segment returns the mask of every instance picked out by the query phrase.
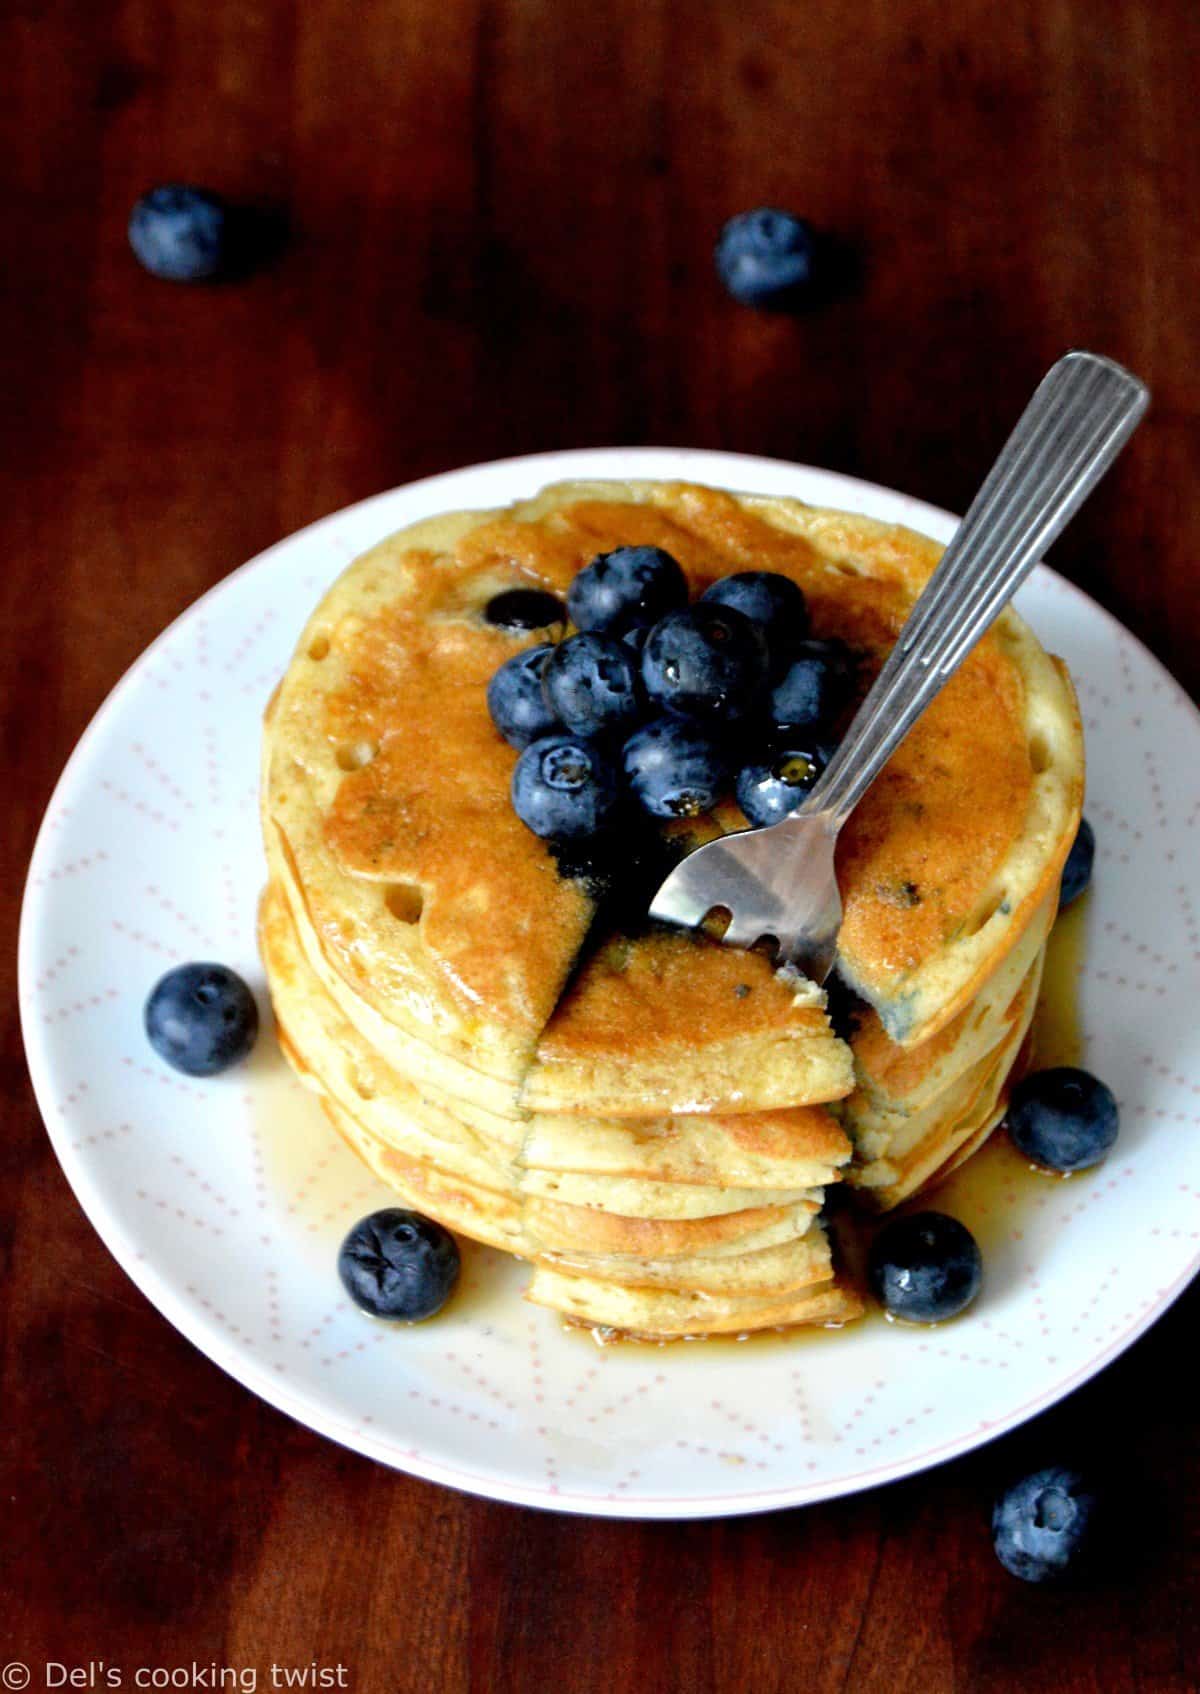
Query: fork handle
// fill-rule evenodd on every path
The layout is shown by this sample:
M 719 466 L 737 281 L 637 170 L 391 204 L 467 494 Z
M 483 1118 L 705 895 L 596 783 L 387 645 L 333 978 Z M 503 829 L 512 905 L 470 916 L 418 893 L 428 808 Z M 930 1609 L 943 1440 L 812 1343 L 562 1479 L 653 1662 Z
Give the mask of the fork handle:
M 1069 351 L 1042 380 L 908 618 L 895 645 L 832 759 L 801 809 L 801 814 L 826 813 L 839 824 L 852 810 L 921 714 L 988 628 L 1120 452 L 1145 411 L 1150 397 L 1144 385 L 1117 363 L 1086 351 Z

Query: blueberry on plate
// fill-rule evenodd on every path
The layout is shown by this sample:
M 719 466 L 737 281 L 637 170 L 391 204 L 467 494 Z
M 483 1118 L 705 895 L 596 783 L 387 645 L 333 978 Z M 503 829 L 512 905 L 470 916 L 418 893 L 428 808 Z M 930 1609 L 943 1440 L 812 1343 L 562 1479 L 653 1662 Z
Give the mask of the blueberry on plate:
M 1120 1119 L 1116 1100 L 1107 1086 L 1088 1072 L 1074 1067 L 1056 1067 L 1027 1075 L 1014 1087 L 1005 1120 L 1009 1136 L 1020 1152 L 1039 1165 L 1061 1173 L 1083 1170 L 1101 1162 L 1117 1139 Z
M 746 570 L 714 582 L 701 597 L 701 602 L 732 607 L 759 625 L 766 636 L 773 675 L 785 669 L 794 646 L 807 636 L 809 627 L 808 610 L 803 591 L 790 579 L 778 573 Z
M 1086 818 L 1082 818 L 1074 841 L 1067 858 L 1061 879 L 1059 909 L 1063 910 L 1087 890 L 1092 879 L 1095 849 L 1095 837 L 1092 827 Z
M 855 670 L 853 658 L 848 648 L 839 640 L 800 640 L 787 657 L 786 667 L 773 686 L 770 698 L 770 718 L 777 729 L 812 731 L 833 721 L 849 700 L 853 689 Z
M 543 691 L 543 676 L 548 659 L 555 650 L 553 644 L 543 643 L 518 653 L 503 663 L 492 676 L 487 688 L 487 702 L 489 713 L 496 728 L 509 744 L 521 751 L 536 740 L 553 732 L 559 725 Z
M 511 789 L 512 803 L 518 816 L 537 836 L 554 841 L 579 841 L 596 834 L 609 822 L 616 810 L 619 796 L 617 773 L 611 761 L 595 743 L 580 738 L 557 733 L 534 742 L 521 754 L 513 773 Z
M 629 733 L 641 716 L 641 693 L 639 683 L 637 653 L 618 639 L 588 631 L 570 638 L 558 645 L 545 664 L 543 686 L 549 708 L 569 731 L 580 736 Z
M 244 981 L 233 971 L 217 963 L 188 963 L 172 969 L 159 980 L 144 1005 L 144 1026 L 149 1042 L 157 1054 L 182 1073 L 200 1078 L 218 1074 L 244 1058 L 254 1045 L 258 1029 L 258 1013 L 254 996 Z
M 687 603 L 688 589 L 683 570 L 671 554 L 655 546 L 625 546 L 597 556 L 576 575 L 568 591 L 567 604 L 571 619 L 579 630 L 622 634 L 633 627 L 649 627 L 670 611 Z
M 212 280 L 227 270 L 231 255 L 231 216 L 225 201 L 207 190 L 183 184 L 164 184 L 149 191 L 135 203 L 128 222 L 128 237 L 132 250 L 144 269 L 160 279 L 183 282 Z
M 747 715 L 760 703 L 767 675 L 767 648 L 762 629 L 735 609 L 701 602 L 668 614 L 652 628 L 642 653 L 642 678 L 648 695 L 658 707 L 682 716 L 709 722 L 726 721 Z
M 347 1233 L 338 1254 L 338 1275 L 348 1294 L 361 1309 L 377 1318 L 413 1322 L 430 1318 L 442 1308 L 455 1287 L 460 1273 L 460 1252 L 452 1235 L 439 1223 L 410 1210 L 386 1207 L 363 1218 Z
M 1012 1575 L 1029 1582 L 1043 1582 L 1060 1576 L 1094 1547 L 1098 1497 L 1083 1475 L 1075 1470 L 1057 1466 L 1036 1471 L 1010 1486 L 997 1500 L 992 1513 L 993 1545 L 998 1559 Z
M 484 618 L 489 624 L 513 631 L 524 632 L 550 628 L 566 623 L 566 608 L 560 599 L 547 591 L 528 588 L 515 588 L 499 592 L 490 598 L 484 608 Z
M 761 827 L 776 823 L 797 809 L 814 786 L 827 761 L 823 752 L 816 744 L 804 745 L 790 743 L 776 749 L 767 759 L 744 766 L 736 778 L 736 798 L 741 809 L 752 826 Z
M 957 1220 L 942 1213 L 928 1211 L 892 1219 L 883 1227 L 871 1245 L 868 1262 L 868 1278 L 872 1290 L 890 1316 L 914 1323 L 936 1323 L 955 1317 L 977 1297 L 982 1283 L 982 1259 L 973 1235 Z
M 729 293 L 740 303 L 758 308 L 785 310 L 800 304 L 813 285 L 817 255 L 817 239 L 809 223 L 787 211 L 764 206 L 735 215 L 723 227 L 716 247 L 715 259 L 718 275 Z
M 624 776 L 634 796 L 651 816 L 666 818 L 696 817 L 714 807 L 729 776 L 728 758 L 716 740 L 700 726 L 666 714 L 642 728 L 626 742 L 623 755 Z

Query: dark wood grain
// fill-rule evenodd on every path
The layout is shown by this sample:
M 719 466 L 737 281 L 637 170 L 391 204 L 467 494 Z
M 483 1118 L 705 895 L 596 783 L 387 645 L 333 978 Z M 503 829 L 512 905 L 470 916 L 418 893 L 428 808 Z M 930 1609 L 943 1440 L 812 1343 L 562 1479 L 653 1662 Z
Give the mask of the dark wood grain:
M 810 460 L 961 507 L 1042 367 L 1070 343 L 1126 359 L 1155 389 L 1150 421 L 1059 551 L 1058 564 L 1135 629 L 1194 692 L 1200 684 L 1196 209 L 1200 175 L 1195 114 L 1200 15 L 1192 0 L 878 1 L 858 6 L 759 0 L 411 0 L 374 7 L 343 0 L 12 0 L 0 27 L 5 319 L 0 341 L 5 794 L 0 901 L 11 934 L 37 819 L 74 740 L 119 674 L 173 615 L 245 557 L 308 520 L 397 481 L 495 455 L 589 443 L 696 443 Z M 1020 1436 L 918 1480 L 820 1508 L 707 1526 L 589 1524 L 476 1501 L 389 1473 L 302 1430 L 237 1387 L 172 1331 L 109 1259 L 69 1194 L 44 1137 L 25 1077 L 6 947 L 0 1236 L 5 1265 L 0 1412 L 0 1659 L 163 1665 L 343 1662 L 358 1691 L 885 1690 L 892 1694 L 1193 1690 L 1200 1660 L 1195 1584 L 1200 1465 L 1189 1365 L 1200 1302 L 1192 1295 L 1101 1379 Z M 996 1478 L 1030 1458 L 1085 1453 L 1130 1483 L 1130 1529 L 1118 1567 L 1079 1592 L 1045 1594 L 1007 1578 L 989 1553 L 986 1509 Z M 129 258 L 123 222 L 137 192 L 167 177 L 198 179 L 286 214 L 293 237 L 277 264 L 237 286 L 191 290 L 154 283 Z M 714 284 L 710 246 L 726 215 L 763 200 L 795 206 L 853 246 L 862 272 L 841 298 L 799 320 L 737 309 Z

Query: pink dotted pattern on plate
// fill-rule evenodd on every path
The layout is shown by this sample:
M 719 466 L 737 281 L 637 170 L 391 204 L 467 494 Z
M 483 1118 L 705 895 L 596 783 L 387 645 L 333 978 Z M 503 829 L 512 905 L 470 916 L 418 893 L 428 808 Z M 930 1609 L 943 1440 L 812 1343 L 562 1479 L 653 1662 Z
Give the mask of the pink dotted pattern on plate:
M 894 494 L 819 472 L 724 454 L 600 449 L 476 468 L 378 497 L 292 537 L 226 581 L 175 624 L 120 684 L 83 739 L 51 804 L 31 871 L 21 943 L 21 1003 L 32 1072 L 49 1132 L 81 1202 L 113 1252 L 165 1314 L 234 1375 L 302 1421 L 385 1462 L 482 1493 L 570 1510 L 649 1516 L 713 1515 L 822 1498 L 920 1469 L 1020 1421 L 1113 1358 L 1189 1281 L 1200 1253 L 1200 891 L 1194 833 L 1200 814 L 1200 717 L 1176 685 L 1117 623 L 1045 570 L 1021 595 L 1021 608 L 1075 676 L 1089 741 L 1089 812 L 1098 833 L 1097 888 L 1088 905 L 1082 1021 L 1088 1063 L 1114 1087 L 1124 1114 L 1120 1150 L 1098 1176 L 1027 1197 L 1001 1192 L 984 1298 L 948 1331 L 920 1334 L 877 1323 L 786 1345 L 601 1349 L 520 1300 L 524 1269 L 489 1249 L 468 1248 L 460 1296 L 436 1323 L 399 1332 L 362 1317 L 343 1296 L 333 1268 L 337 1244 L 351 1221 L 389 1198 L 342 1145 L 279 1058 L 268 1028 L 246 1067 L 203 1085 L 168 1072 L 145 1047 L 140 1024 L 143 995 L 164 968 L 189 957 L 218 957 L 246 975 L 266 1002 L 253 942 L 261 869 L 255 806 L 259 713 L 320 590 L 352 556 L 390 530 L 438 510 L 501 503 L 563 476 L 679 476 L 854 508 L 947 536 L 953 520 Z

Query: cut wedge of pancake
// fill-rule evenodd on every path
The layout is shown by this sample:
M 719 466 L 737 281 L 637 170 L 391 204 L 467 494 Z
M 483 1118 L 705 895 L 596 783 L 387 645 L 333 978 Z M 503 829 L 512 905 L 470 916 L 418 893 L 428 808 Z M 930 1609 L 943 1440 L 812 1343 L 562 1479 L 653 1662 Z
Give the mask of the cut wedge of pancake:
M 519 1097 L 526 1108 L 543 1112 L 638 1118 L 684 1114 L 758 1112 L 835 1100 L 849 1093 L 854 1081 L 849 1053 L 831 1034 L 821 993 L 809 982 L 774 970 L 761 955 L 724 947 L 709 939 L 678 932 L 657 932 L 635 939 L 617 936 L 588 959 L 564 996 L 541 1039 Z

